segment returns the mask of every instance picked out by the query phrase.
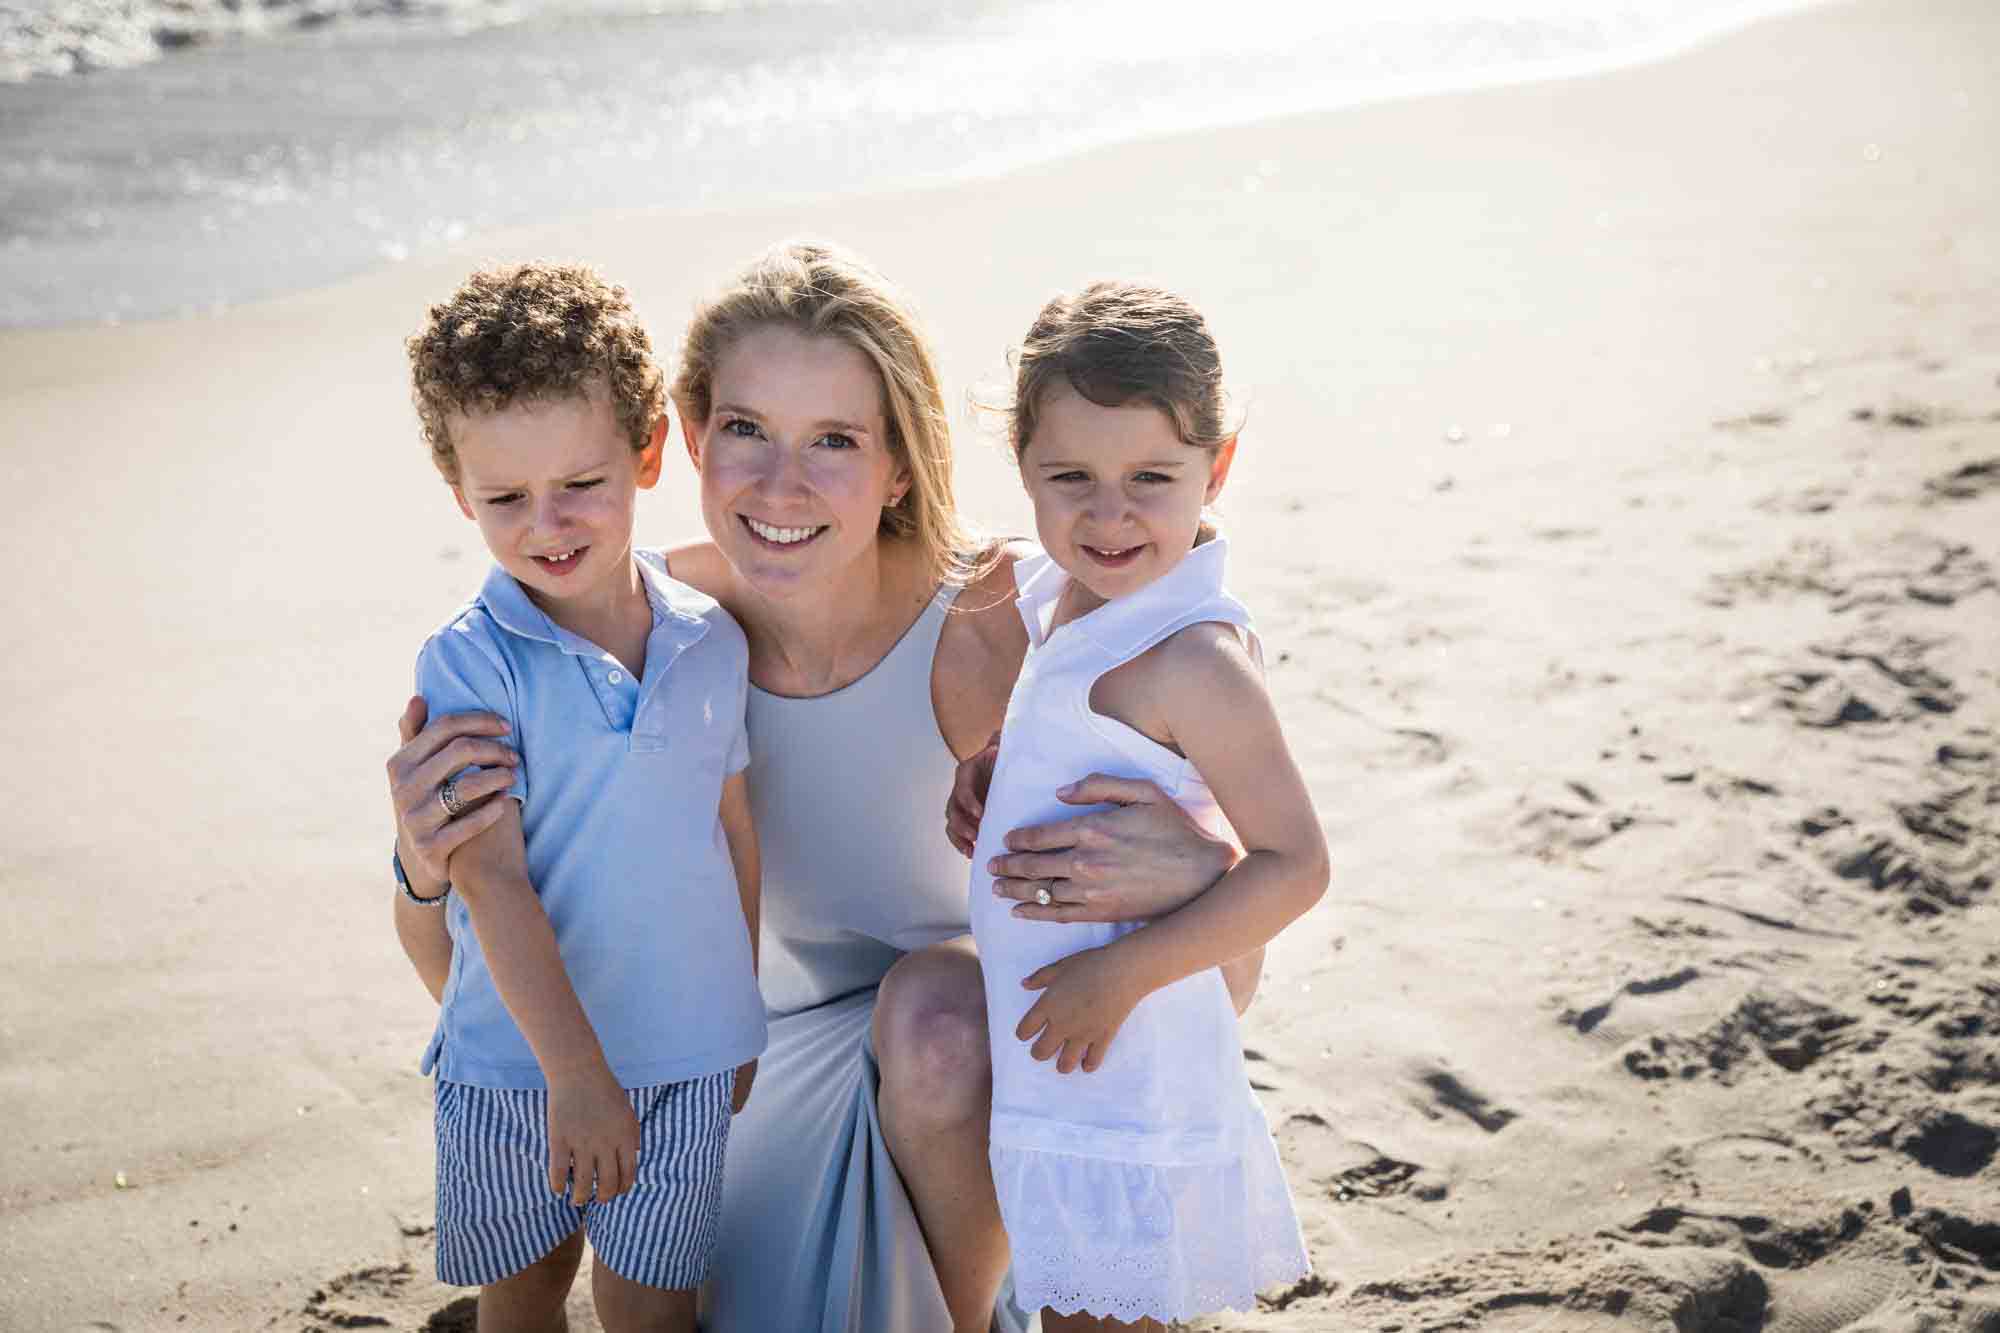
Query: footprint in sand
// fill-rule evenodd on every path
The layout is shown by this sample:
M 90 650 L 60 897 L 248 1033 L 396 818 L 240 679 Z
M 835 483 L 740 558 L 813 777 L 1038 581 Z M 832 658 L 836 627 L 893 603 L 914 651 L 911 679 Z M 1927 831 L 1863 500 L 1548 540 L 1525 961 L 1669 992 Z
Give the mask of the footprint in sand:
M 1990 491 L 2000 491 L 2000 456 L 1974 461 L 1928 479 L 1924 482 L 1925 504 L 1977 499 Z
M 1820 861 L 1838 879 L 1895 896 L 1899 908 L 1909 916 L 1935 916 L 1949 909 L 1966 909 L 1991 890 L 2000 860 L 2000 809 L 1974 784 L 1891 805 L 1886 816 L 1851 818 L 1832 806 L 1802 819 L 1795 828 Z
M 1695 1034 L 1661 1033 L 1634 1040 L 1620 1051 L 1619 1062 L 1631 1074 L 1644 1080 L 1685 1081 L 1704 1077 L 1729 1086 L 1760 1070 L 1777 1069 L 1796 1075 L 1852 1039 L 1856 1017 L 1773 984 L 1763 982 L 1744 995 L 1728 1013 Z
M 1904 531 L 1884 541 L 1846 552 L 1818 539 L 1797 539 L 1782 555 L 1751 567 L 1712 576 L 1701 599 L 1707 604 L 1728 609 L 1743 601 L 1765 601 L 1784 596 L 1812 595 L 1827 599 L 1836 614 L 1867 606 L 1887 606 L 1916 603 L 1947 607 L 1981 592 L 2000 588 L 1991 566 L 1966 545 L 1947 542 L 1921 532 Z
M 1930 665 L 1928 655 L 1947 640 L 1895 633 L 1871 626 L 1830 641 L 1813 644 L 1808 651 L 1816 660 L 1812 665 L 1776 673 L 1770 679 L 1777 689 L 1779 706 L 1803 726 L 1822 729 L 1911 720 L 1929 714 L 1950 714 L 1964 701 L 1953 680 Z
M 1498 1133 L 1519 1118 L 1519 1113 L 1496 1104 L 1484 1094 L 1474 1089 L 1448 1070 L 1435 1066 L 1418 1066 L 1414 1072 L 1416 1080 L 1425 1090 L 1425 1094 L 1411 1098 L 1411 1102 L 1421 1114 L 1432 1120 L 1442 1120 L 1448 1115 L 1460 1116 L 1471 1121 L 1487 1134 Z

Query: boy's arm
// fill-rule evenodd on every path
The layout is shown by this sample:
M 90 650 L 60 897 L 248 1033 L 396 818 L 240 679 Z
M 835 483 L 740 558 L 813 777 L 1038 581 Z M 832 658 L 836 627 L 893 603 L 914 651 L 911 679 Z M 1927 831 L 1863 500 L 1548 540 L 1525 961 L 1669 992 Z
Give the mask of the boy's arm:
M 639 1141 L 637 1120 L 607 1061 L 562 963 L 551 924 L 528 877 L 519 803 L 504 799 L 508 808 L 495 824 L 454 851 L 447 866 L 454 891 L 464 903 L 500 997 L 531 1048 L 548 1084 L 550 1154 L 547 1173 L 552 1191 L 562 1193 L 569 1177 L 572 1202 L 580 1206 L 593 1197 L 605 1201 L 628 1190 L 632 1182 Z
M 1095 1068 L 1119 1025 L 1143 996 L 1198 971 L 1226 965 L 1258 950 L 1321 897 L 1330 878 L 1326 843 L 1302 776 L 1291 757 L 1257 665 L 1234 631 L 1222 626 L 1198 626 L 1163 644 L 1149 686 L 1176 742 L 1209 786 L 1245 848 L 1245 854 L 1221 880 L 1187 905 L 1100 948 L 1075 954 L 1027 977 L 1023 986 L 1046 991 L 1016 1029 L 1040 1060 L 1060 1053 L 1058 1069 Z
M 740 771 L 725 779 L 719 813 L 737 880 L 741 905 L 749 936 L 753 969 L 757 968 L 760 935 L 761 871 L 760 849 L 751 815 L 745 772 Z M 737 1069 L 732 1096 L 732 1111 L 740 1111 L 747 1102 L 757 1063 L 754 1059 Z
M 445 910 L 415 903 L 398 887 L 392 890 L 395 929 L 403 949 L 433 1000 L 441 1003 L 443 989 L 448 979 L 453 955 L 453 947 L 445 921 Z

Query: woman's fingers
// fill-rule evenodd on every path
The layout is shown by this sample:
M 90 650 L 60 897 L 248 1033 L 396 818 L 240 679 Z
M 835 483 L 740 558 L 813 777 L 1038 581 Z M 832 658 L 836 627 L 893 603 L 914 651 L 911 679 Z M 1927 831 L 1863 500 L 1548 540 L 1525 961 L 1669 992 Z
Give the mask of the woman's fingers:
M 398 723 L 399 738 L 406 745 L 420 734 L 428 715 L 427 704 L 421 695 L 411 697 Z
M 430 882 L 440 884 L 449 879 L 449 858 L 458 848 L 498 822 L 504 814 L 503 798 L 490 797 L 457 818 L 443 821 L 424 833 L 412 833 L 406 842 Z
M 448 777 L 469 767 L 492 768 L 510 768 L 519 761 L 512 749 L 497 741 L 478 737 L 461 737 L 452 741 L 431 757 L 410 771 L 398 788 L 399 793 L 410 800 L 410 809 L 426 797 L 435 798 L 436 790 Z

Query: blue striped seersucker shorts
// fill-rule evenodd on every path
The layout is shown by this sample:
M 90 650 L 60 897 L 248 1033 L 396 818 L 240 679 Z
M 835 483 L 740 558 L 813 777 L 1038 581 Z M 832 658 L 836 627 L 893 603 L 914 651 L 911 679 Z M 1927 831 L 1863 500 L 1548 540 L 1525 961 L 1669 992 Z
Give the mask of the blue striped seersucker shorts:
M 543 1257 L 582 1226 L 599 1261 L 627 1280 L 661 1289 L 695 1288 L 706 1276 L 716 1247 L 734 1071 L 725 1071 L 702 1078 L 627 1090 L 641 1133 L 636 1184 L 620 1197 L 579 1207 L 552 1192 L 548 1184 L 547 1091 L 536 1089 L 494 1089 L 438 1080 L 435 1093 L 437 1156 L 437 1267 L 439 1280 L 452 1285 L 484 1286 L 515 1275 Z

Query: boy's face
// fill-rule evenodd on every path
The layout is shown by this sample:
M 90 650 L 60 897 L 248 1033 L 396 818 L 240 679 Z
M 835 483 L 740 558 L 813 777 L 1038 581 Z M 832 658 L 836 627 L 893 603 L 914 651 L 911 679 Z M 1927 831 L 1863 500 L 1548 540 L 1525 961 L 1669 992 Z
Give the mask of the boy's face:
M 477 523 L 491 555 L 544 606 L 578 602 L 627 575 L 637 490 L 652 487 L 659 476 L 666 423 L 662 416 L 645 451 L 634 452 L 602 387 L 584 397 L 518 404 L 497 412 L 455 416 L 448 425 L 461 472 L 453 491 L 463 512 Z
M 1174 567 L 1195 543 L 1204 505 L 1220 494 L 1233 456 L 1234 440 L 1211 452 L 1185 444 L 1167 414 L 1146 403 L 1107 408 L 1088 401 L 1065 384 L 1050 389 L 1041 403 L 1033 437 L 1020 458 L 1020 469 L 1035 510 L 1039 538 L 1048 555 L 1099 602 L 1137 591 Z

